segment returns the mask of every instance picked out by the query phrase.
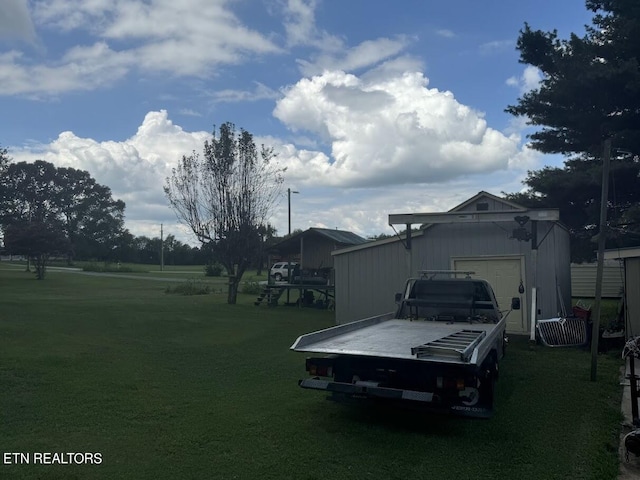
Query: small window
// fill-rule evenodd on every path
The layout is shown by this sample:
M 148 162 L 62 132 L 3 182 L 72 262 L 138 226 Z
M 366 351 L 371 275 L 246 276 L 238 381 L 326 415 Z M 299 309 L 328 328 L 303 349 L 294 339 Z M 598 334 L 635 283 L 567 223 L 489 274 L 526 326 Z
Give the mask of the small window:
M 487 202 L 483 202 L 481 203 L 477 203 L 476 206 L 476 210 L 479 211 L 488 211 L 489 209 L 489 205 Z

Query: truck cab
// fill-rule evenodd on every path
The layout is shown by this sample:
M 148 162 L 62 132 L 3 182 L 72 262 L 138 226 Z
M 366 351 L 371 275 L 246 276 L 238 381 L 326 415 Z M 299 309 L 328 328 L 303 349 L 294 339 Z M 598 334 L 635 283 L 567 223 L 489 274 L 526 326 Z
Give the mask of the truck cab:
M 398 307 L 396 318 L 420 319 L 432 321 L 498 323 L 502 317 L 496 301 L 494 292 L 488 282 L 483 280 L 467 278 L 455 278 L 441 279 L 420 277 L 409 279 L 406 284 L 404 292 L 396 295 L 396 300 Z

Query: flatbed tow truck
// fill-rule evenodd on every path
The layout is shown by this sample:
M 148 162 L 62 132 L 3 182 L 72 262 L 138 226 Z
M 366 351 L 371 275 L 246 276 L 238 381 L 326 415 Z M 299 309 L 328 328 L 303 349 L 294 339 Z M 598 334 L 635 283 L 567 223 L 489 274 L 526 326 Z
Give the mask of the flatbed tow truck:
M 498 363 L 504 355 L 507 341 L 505 331 L 506 317 L 512 309 L 520 309 L 519 298 L 512 299 L 511 309 L 505 312 L 499 309 L 492 289 L 487 281 L 469 277 L 475 272 L 437 271 L 423 271 L 419 277 L 408 279 L 403 292 L 396 294 L 397 310 L 300 336 L 290 348 L 295 351 L 323 355 L 306 359 L 306 369 L 311 377 L 298 381 L 302 388 L 326 391 L 332 400 L 349 402 L 357 400 L 385 401 L 428 410 L 443 411 L 459 415 L 486 418 L 492 416 L 495 384 L 498 377 Z M 449 278 L 438 278 L 443 274 L 448 274 Z M 457 278 L 462 273 L 466 278 Z

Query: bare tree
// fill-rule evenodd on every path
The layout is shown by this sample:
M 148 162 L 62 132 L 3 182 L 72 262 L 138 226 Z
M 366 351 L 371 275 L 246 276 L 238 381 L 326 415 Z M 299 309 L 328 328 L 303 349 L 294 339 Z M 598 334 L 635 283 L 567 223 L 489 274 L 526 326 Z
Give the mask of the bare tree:
M 228 303 L 235 305 L 239 283 L 246 269 L 259 251 L 260 245 L 259 228 L 264 225 L 281 191 L 284 169 L 274 161 L 275 156 L 272 149 L 262 146 L 259 153 L 250 133 L 242 129 L 238 135 L 233 124 L 228 122 L 220 125 L 218 138 L 214 132 L 210 141 L 205 141 L 202 157 L 195 152 L 189 156 L 183 156 L 178 166 L 166 180 L 164 191 L 178 218 L 189 226 L 200 242 L 212 252 L 215 259 L 225 267 L 229 275 Z

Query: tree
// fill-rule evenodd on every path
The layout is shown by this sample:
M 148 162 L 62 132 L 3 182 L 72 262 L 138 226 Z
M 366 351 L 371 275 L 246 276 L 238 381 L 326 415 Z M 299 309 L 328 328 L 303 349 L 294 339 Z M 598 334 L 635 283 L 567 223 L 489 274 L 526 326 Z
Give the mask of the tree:
M 0 173 L 3 173 L 6 168 L 8 165 L 11 159 L 8 154 L 8 149 L 0 146 Z
M 604 249 L 607 235 L 607 208 L 611 202 L 608 193 L 611 148 L 629 150 L 637 155 L 640 150 L 640 2 L 636 0 L 587 0 L 586 7 L 594 12 L 593 27 L 588 27 L 584 38 L 572 34 L 569 40 L 559 40 L 556 32 L 532 31 L 528 25 L 520 32 L 517 47 L 520 51 L 520 61 L 537 67 L 544 75 L 540 87 L 523 95 L 516 106 L 509 106 L 506 111 L 515 115 L 528 117 L 528 124 L 544 127 L 531 135 L 532 147 L 541 151 L 580 155 L 583 161 L 596 158 L 602 153 L 602 176 L 599 213 L 598 260 L 591 352 L 591 381 L 596 378 Z
M 96 183 L 87 172 L 68 168 L 56 168 L 53 164 L 40 160 L 31 163 L 23 162 L 7 164 L 0 180 L 0 226 L 5 232 L 9 226 L 29 222 L 39 225 L 47 225 L 49 229 L 62 232 L 66 238 L 67 252 L 57 252 L 73 257 L 75 251 L 80 251 L 85 256 L 107 259 L 117 244 L 118 239 L 124 232 L 123 220 L 125 203 L 112 199 L 110 189 Z M 35 231 L 24 227 L 24 231 L 31 232 Z
M 214 130 L 210 141 L 205 141 L 202 158 L 196 153 L 183 157 L 166 182 L 164 190 L 170 204 L 179 219 L 189 226 L 198 240 L 212 252 L 214 259 L 222 264 L 229 274 L 228 303 L 235 305 L 239 283 L 245 271 L 260 249 L 260 226 L 266 224 L 267 218 L 281 190 L 284 169 L 275 162 L 273 150 L 262 146 L 259 153 L 250 133 L 242 129 L 238 135 L 233 124 L 228 122 L 221 125 L 217 138 Z
M 256 256 L 256 275 L 261 275 L 265 264 L 267 260 L 266 250 L 275 243 L 277 231 L 272 225 L 268 224 L 266 226 L 262 225 L 258 227 L 258 231 L 260 239 L 259 249 Z
M 575 156 L 566 161 L 564 169 L 547 168 L 530 174 L 524 182 L 530 189 L 523 194 L 511 194 L 510 198 L 527 206 L 559 207 L 563 221 L 569 226 L 572 236 L 572 257 L 576 262 L 595 258 L 591 241 L 598 230 L 598 205 L 601 193 L 604 162 L 608 168 L 609 149 L 604 146 L 612 143 L 614 158 L 611 177 L 606 183 L 609 193 L 606 199 L 606 216 L 609 220 L 606 237 L 610 246 L 621 246 L 637 240 L 638 200 L 639 184 L 637 162 L 640 149 L 640 3 L 635 0 L 587 0 L 586 7 L 595 13 L 592 26 L 588 27 L 583 37 L 572 34 L 568 40 L 559 40 L 556 32 L 533 31 L 526 23 L 519 37 L 517 47 L 520 51 L 520 61 L 537 67 L 544 75 L 540 87 L 524 94 L 515 106 L 510 106 L 505 110 L 514 115 L 527 117 L 529 124 L 543 127 L 529 136 L 532 147 L 545 153 L 559 153 Z
M 42 281 L 45 277 L 46 267 L 49 257 L 53 255 L 64 253 L 68 247 L 68 241 L 61 229 L 56 227 L 51 224 L 38 221 L 25 221 L 11 224 L 6 227 L 4 240 L 6 248 L 14 254 L 25 255 L 31 261 L 35 268 L 36 278 Z
M 88 172 L 71 168 L 58 168 L 56 174 L 56 183 L 61 187 L 56 192 L 55 204 L 59 206 L 59 213 L 72 250 L 69 257 L 92 258 L 108 261 L 114 260 L 113 254 L 119 242 L 119 238 L 124 232 L 124 215 L 125 203 L 120 200 L 113 200 L 110 188 L 99 184 L 92 178 Z
M 519 98 L 517 105 L 510 106 L 505 110 L 513 115 L 527 117 L 529 124 L 543 128 L 530 135 L 532 147 L 546 153 L 578 154 L 594 158 L 601 154 L 603 140 L 611 138 L 615 147 L 640 153 L 640 72 L 638 61 L 640 54 L 640 4 L 635 0 L 586 1 L 587 8 L 597 13 L 593 18 L 594 27 L 588 27 L 586 36 L 571 35 L 569 40 L 559 40 L 556 32 L 533 31 L 527 23 L 520 34 L 517 44 L 521 62 L 537 67 L 543 76 L 540 86 Z
M 4 148 L 0 146 L 0 178 L 5 178 L 6 170 L 11 159 L 8 154 L 8 149 Z M 2 201 L 2 197 L 4 193 L 3 189 L 0 186 L 0 202 Z M 0 223 L 0 234 L 2 234 L 2 238 L 4 238 L 4 234 L 2 231 L 2 226 Z
M 566 160 L 564 168 L 546 167 L 537 171 L 530 171 L 524 183 L 529 188 L 524 192 L 505 194 L 506 198 L 529 208 L 559 208 L 561 221 L 569 229 L 571 241 L 571 261 L 577 263 L 595 260 L 595 246 L 593 241 L 598 229 L 599 215 L 599 202 L 601 191 L 602 165 L 600 161 L 595 159 Z M 608 205 L 608 221 L 607 248 L 625 247 L 637 244 L 640 237 L 640 218 L 638 205 L 640 204 L 640 163 L 636 157 L 620 156 L 612 162 L 609 180 L 610 201 Z

